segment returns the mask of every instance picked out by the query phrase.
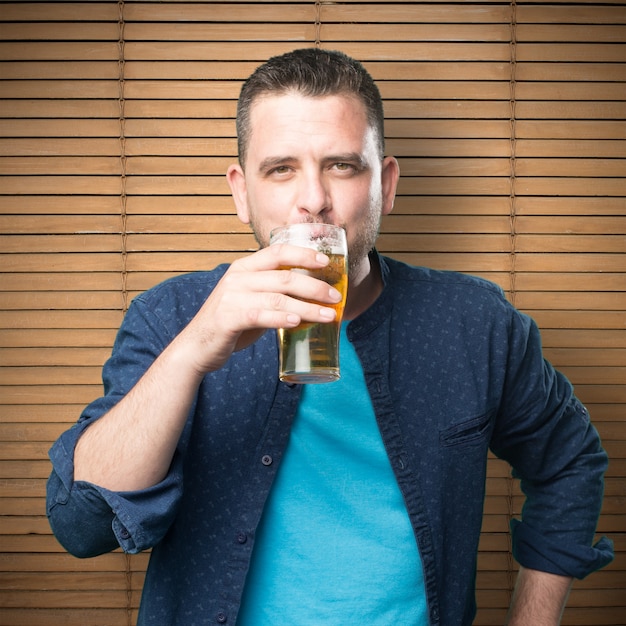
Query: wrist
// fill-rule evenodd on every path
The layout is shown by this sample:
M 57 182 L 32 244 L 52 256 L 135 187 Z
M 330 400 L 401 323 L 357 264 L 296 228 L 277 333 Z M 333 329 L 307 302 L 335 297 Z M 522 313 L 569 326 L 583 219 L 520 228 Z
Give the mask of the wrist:
M 518 576 L 506 624 L 508 626 L 527 626 L 531 624 L 535 626 L 559 626 L 572 583 L 572 578 L 520 567 Z

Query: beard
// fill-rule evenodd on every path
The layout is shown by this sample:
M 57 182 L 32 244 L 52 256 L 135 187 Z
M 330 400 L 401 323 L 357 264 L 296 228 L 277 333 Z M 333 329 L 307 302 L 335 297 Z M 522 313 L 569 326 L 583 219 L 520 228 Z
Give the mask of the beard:
M 359 277 L 363 267 L 363 263 L 375 246 L 379 233 L 382 215 L 381 201 L 365 209 L 365 218 L 350 228 L 344 223 L 336 224 L 345 229 L 348 242 L 348 280 Z M 270 234 L 266 227 L 257 221 L 253 211 L 250 211 L 250 226 L 256 241 L 261 248 L 269 246 Z M 324 215 L 312 216 L 301 220 L 302 223 L 323 223 L 334 224 Z
M 346 230 L 349 241 L 348 262 L 348 272 L 349 280 L 357 278 L 362 272 L 363 264 L 375 246 L 379 234 L 382 215 L 380 207 L 374 210 L 371 206 L 366 214 L 365 219 L 357 224 L 351 232 Z

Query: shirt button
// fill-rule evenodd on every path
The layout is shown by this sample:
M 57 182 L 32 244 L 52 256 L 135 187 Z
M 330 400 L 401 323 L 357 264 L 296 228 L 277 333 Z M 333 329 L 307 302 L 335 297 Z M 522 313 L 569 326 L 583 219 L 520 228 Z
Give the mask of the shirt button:
M 266 466 L 270 466 L 272 464 L 273 460 L 272 456 L 267 454 L 265 455 L 263 455 L 261 460 L 262 464 Z
M 245 532 L 241 531 L 237 533 L 236 539 L 239 544 L 245 544 L 247 541 L 247 535 Z
M 130 533 L 129 532 L 126 528 L 122 528 L 120 532 L 120 535 L 122 539 L 127 539 L 130 537 Z
M 221 611 L 216 614 L 216 621 L 221 624 L 223 624 L 227 622 L 227 616 L 223 611 L 222 613 Z

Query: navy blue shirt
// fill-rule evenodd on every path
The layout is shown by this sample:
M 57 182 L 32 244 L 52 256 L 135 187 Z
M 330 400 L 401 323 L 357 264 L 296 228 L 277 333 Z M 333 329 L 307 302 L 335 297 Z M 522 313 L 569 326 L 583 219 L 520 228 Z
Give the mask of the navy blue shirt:
M 497 286 L 478 278 L 414 267 L 378 256 L 385 286 L 381 295 L 371 307 L 348 325 L 348 337 L 358 353 L 383 440 L 412 524 L 422 560 L 431 626 L 469 626 L 475 614 L 475 573 L 483 507 L 488 449 L 511 464 L 526 496 L 521 519 L 511 523 L 514 557 L 525 567 L 581 578 L 612 561 L 612 543 L 605 538 L 592 545 L 601 504 L 607 457 L 584 406 L 574 397 L 571 384 L 543 358 L 539 333 L 533 321 L 512 307 Z M 87 407 L 76 425 L 62 435 L 49 452 L 54 467 L 48 483 L 47 511 L 54 534 L 68 551 L 80 557 L 94 556 L 119 547 L 131 553 L 152 548 L 138 622 L 139 626 L 235 624 L 259 518 L 287 443 L 302 387 L 279 382 L 276 332 L 268 331 L 254 345 L 233 355 L 225 367 L 204 377 L 166 478 L 152 488 L 134 492 L 112 492 L 86 482 L 73 482 L 73 450 L 82 430 L 116 404 L 195 314 L 227 268 L 175 277 L 136 298 L 129 309 L 103 372 L 105 395 Z

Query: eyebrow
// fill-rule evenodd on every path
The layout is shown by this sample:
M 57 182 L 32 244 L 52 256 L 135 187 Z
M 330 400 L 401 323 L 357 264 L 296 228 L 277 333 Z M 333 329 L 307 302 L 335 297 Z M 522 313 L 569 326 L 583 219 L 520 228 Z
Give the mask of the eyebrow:
M 368 167 L 368 163 L 359 152 L 351 152 L 349 153 L 339 154 L 335 155 L 331 155 L 323 159 L 323 163 L 352 163 L 357 164 L 360 168 L 364 169 Z

